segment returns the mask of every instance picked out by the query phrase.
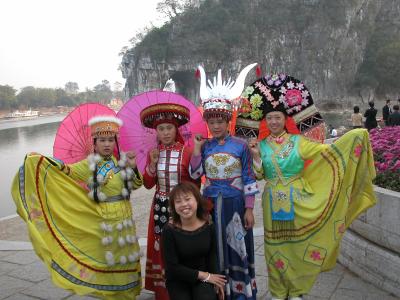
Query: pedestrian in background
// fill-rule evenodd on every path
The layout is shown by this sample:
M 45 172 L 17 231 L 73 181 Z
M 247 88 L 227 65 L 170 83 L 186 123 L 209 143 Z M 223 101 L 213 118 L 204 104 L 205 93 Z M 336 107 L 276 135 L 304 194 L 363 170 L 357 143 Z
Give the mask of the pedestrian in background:
M 389 126 L 400 126 L 400 118 L 399 105 L 394 105 L 393 108 L 393 113 L 389 116 L 388 123 Z
M 389 117 L 392 112 L 390 105 L 391 100 L 389 99 L 386 100 L 386 104 L 382 109 L 382 114 L 383 118 L 382 118 L 385 124 L 385 126 L 388 126 L 389 124 Z
M 364 115 L 365 119 L 366 117 L 365 124 L 365 128 L 369 131 L 372 129 L 377 127 L 378 126 L 376 118 L 377 112 L 377 110 L 378 109 L 374 108 L 374 102 L 372 101 L 369 102 L 369 107 L 366 111 Z
M 353 129 L 358 128 L 362 128 L 362 115 L 359 111 L 359 106 L 354 106 L 353 110 L 353 114 L 351 116 L 351 120 Z

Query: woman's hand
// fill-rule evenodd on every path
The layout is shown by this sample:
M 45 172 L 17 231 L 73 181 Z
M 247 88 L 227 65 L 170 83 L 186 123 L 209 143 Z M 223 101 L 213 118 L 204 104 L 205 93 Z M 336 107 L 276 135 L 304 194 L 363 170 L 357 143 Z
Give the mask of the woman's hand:
M 226 282 L 225 275 L 217 274 L 210 274 L 210 278 L 209 278 L 208 282 L 213 284 L 220 288 L 224 288 Z
M 128 166 L 132 168 L 133 169 L 135 169 L 137 167 L 136 160 L 136 153 L 133 151 L 129 151 L 126 153 L 127 161 Z
M 149 154 L 150 156 L 150 162 L 154 168 L 158 162 L 159 156 L 159 151 L 156 147 L 155 149 L 152 149 Z
M 218 274 L 214 274 L 207 272 L 199 271 L 198 275 L 198 279 L 204 282 L 208 282 L 220 287 L 224 288 L 226 282 L 225 275 Z
M 254 160 L 259 161 L 260 159 L 260 152 L 259 145 L 257 139 L 254 138 L 249 140 L 248 144 L 250 152 Z
M 254 217 L 253 210 L 252 208 L 246 208 L 244 216 L 245 228 L 247 230 L 253 228 L 255 221 Z
M 224 289 L 223 287 L 215 286 L 217 294 L 218 294 L 218 300 L 223 300 L 225 299 L 224 294 Z
M 201 148 L 205 142 L 206 139 L 203 138 L 201 134 L 197 134 L 194 138 L 194 144 L 193 155 L 197 155 L 196 156 L 201 154 Z

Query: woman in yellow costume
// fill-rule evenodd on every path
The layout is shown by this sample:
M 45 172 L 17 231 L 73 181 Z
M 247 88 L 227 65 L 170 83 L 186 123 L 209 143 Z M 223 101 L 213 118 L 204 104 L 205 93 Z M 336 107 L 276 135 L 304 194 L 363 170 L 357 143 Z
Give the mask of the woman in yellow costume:
M 37 254 L 45 263 L 55 284 L 62 288 L 70 290 L 79 295 L 91 294 L 106 299 L 135 299 L 141 289 L 141 281 L 139 247 L 130 202 L 132 191 L 142 185 L 142 177 L 136 167 L 134 152 L 118 153 L 119 161 L 113 154 L 115 145 L 118 149 L 117 137 L 122 121 L 112 116 L 97 116 L 89 121 L 95 152 L 82 161 L 68 165 L 52 158 L 34 154 L 27 155 L 24 164 L 20 169 L 13 182 L 12 193 L 19 214 L 27 224 L 31 241 Z M 82 187 L 84 184 L 88 187 L 89 192 Z
M 264 114 L 266 123 L 261 121 L 259 141 L 251 140 L 249 144 L 253 158 L 253 164 L 257 178 L 266 180 L 262 202 L 264 226 L 265 255 L 269 276 L 269 288 L 273 299 L 300 299 L 310 291 L 319 273 L 331 269 L 335 266 L 341 239 L 345 230 L 360 213 L 375 204 L 376 200 L 373 192 L 372 181 L 375 175 L 374 163 L 367 131 L 362 129 L 353 130 L 348 133 L 331 145 L 327 145 L 313 142 L 299 133 L 298 127 L 310 130 L 321 121 L 310 94 L 304 84 L 292 77 L 282 74 L 260 78 L 247 89 L 246 95 L 252 105 L 258 105 Z

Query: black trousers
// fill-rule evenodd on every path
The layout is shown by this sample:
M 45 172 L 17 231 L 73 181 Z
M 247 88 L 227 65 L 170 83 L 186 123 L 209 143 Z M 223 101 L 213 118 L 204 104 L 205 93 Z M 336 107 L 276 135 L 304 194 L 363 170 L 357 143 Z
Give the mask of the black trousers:
M 188 282 L 166 280 L 166 285 L 170 299 L 173 300 L 217 300 L 217 295 L 213 284 L 208 283 L 204 283 L 199 281 L 194 284 L 186 283 Z

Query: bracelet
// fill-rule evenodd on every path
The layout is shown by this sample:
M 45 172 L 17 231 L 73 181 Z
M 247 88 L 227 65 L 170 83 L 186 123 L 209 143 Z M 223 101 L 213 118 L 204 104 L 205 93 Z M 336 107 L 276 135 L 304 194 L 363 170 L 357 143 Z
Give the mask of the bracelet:
M 208 276 L 203 280 L 201 281 L 204 282 L 206 282 L 204 283 L 208 282 L 211 276 L 211 273 L 208 272 Z

